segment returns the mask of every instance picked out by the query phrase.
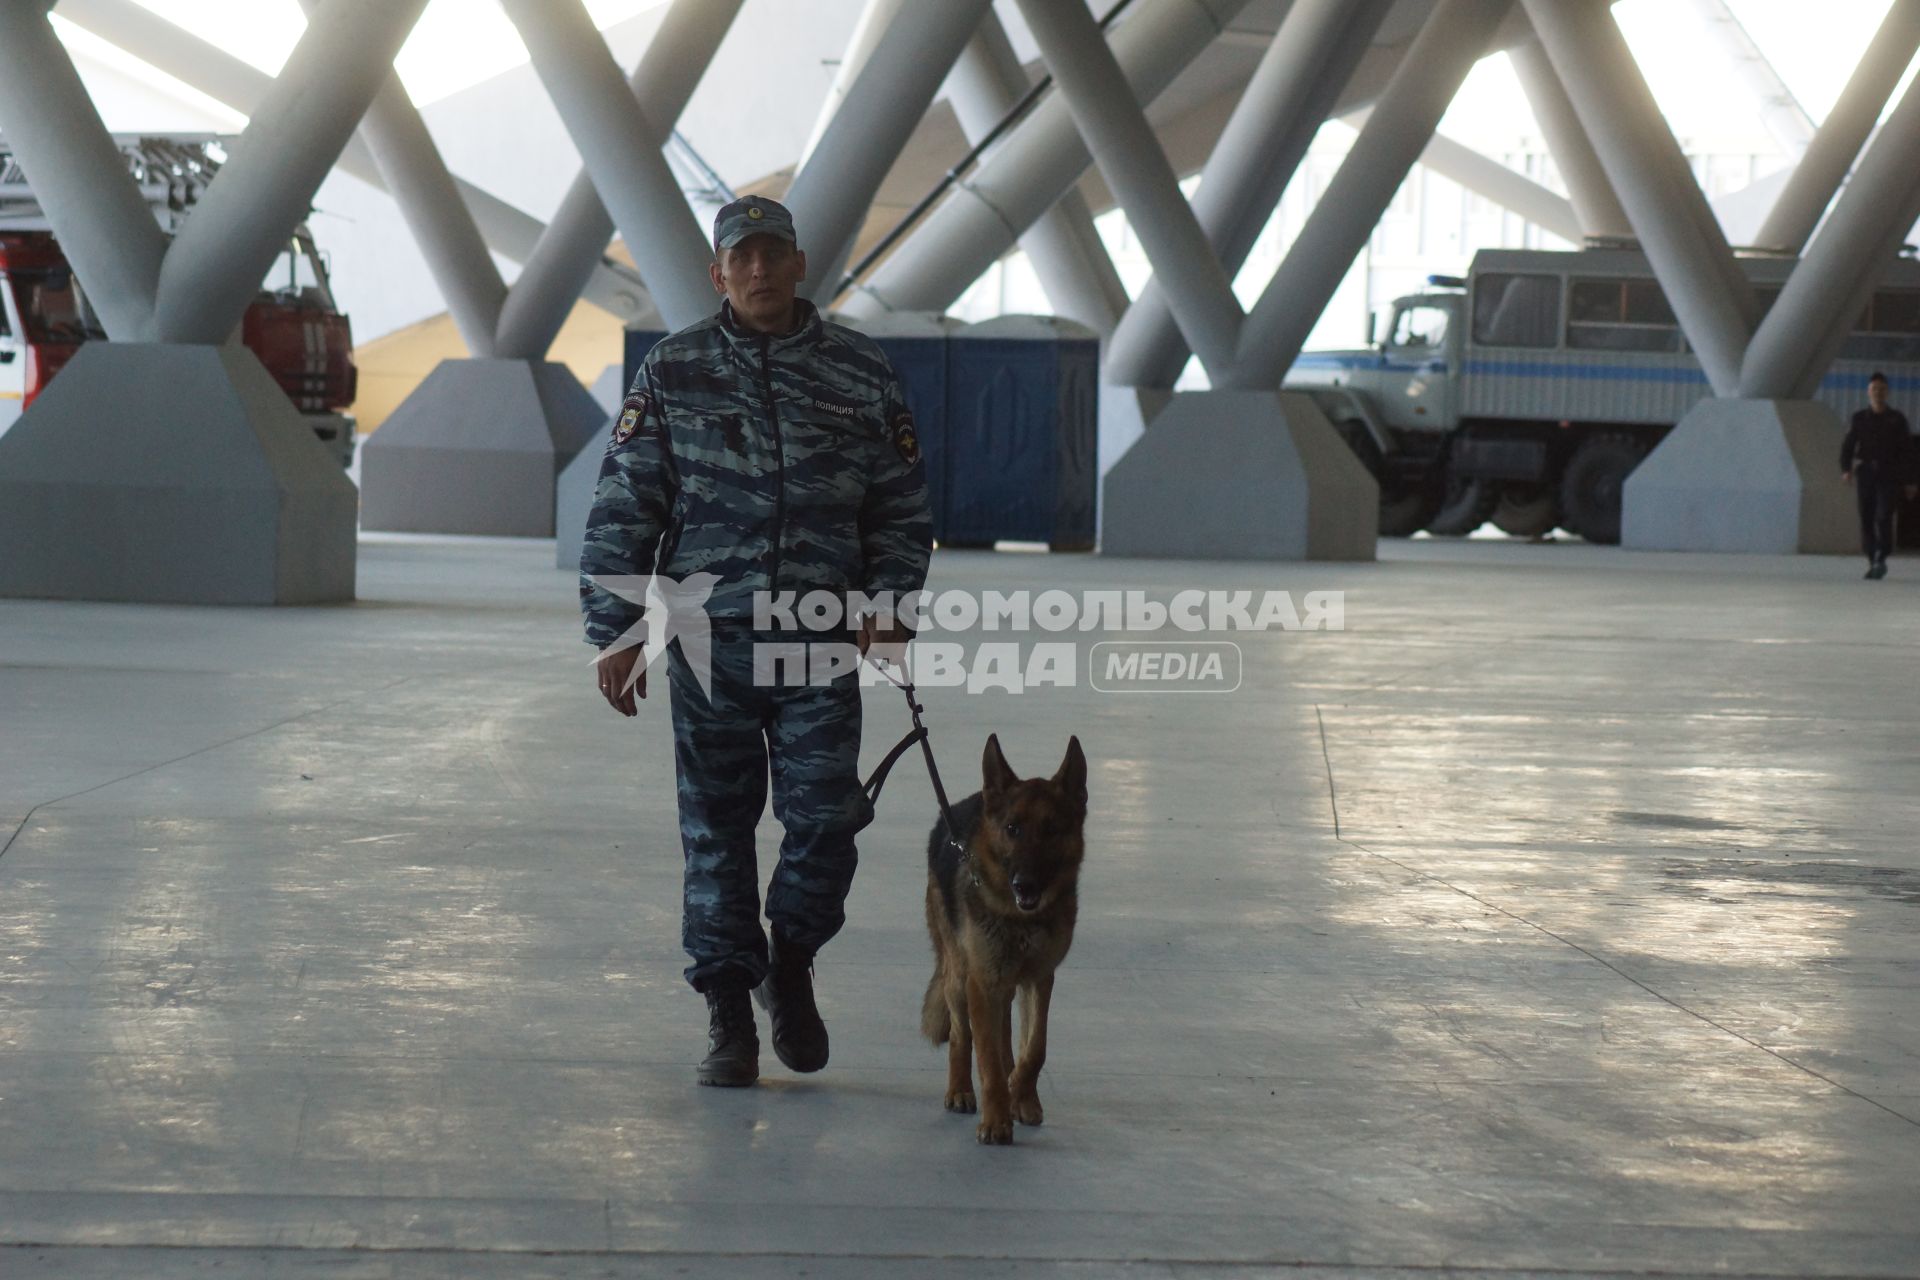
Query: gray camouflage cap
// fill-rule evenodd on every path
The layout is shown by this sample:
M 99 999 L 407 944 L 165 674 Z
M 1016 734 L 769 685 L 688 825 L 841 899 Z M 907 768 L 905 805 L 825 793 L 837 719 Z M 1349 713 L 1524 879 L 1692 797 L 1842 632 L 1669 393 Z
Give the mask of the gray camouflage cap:
M 752 234 L 767 233 L 797 243 L 791 214 L 785 206 L 771 199 L 760 196 L 748 196 L 729 203 L 716 214 L 714 225 L 714 246 L 716 251 L 733 246 Z

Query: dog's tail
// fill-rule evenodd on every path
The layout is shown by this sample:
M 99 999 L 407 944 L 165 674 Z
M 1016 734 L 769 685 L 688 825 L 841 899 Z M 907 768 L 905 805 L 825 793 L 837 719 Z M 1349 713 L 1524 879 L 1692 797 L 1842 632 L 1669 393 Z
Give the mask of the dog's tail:
M 943 966 L 937 964 L 924 995 L 921 1017 L 921 1029 L 924 1036 L 937 1046 L 948 1041 L 951 1031 L 950 1011 L 945 996 L 945 976 Z

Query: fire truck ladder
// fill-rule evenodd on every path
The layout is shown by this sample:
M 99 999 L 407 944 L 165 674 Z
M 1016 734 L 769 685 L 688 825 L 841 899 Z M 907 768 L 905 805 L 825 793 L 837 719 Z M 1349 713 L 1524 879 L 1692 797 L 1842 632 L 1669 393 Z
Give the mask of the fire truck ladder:
M 212 134 L 147 135 L 117 134 L 113 136 L 142 195 L 165 231 L 174 232 L 224 163 L 230 138 Z M 0 230 L 50 231 L 52 226 L 6 138 L 0 137 Z

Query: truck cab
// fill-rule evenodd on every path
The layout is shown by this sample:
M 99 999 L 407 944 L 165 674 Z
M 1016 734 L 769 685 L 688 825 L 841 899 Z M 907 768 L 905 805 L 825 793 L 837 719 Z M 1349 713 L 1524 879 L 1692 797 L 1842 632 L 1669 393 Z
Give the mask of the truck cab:
M 1423 529 L 1445 502 L 1443 455 L 1446 438 L 1458 423 L 1466 308 L 1465 282 L 1454 277 L 1433 276 L 1428 291 L 1400 297 L 1369 318 L 1367 345 L 1361 349 L 1302 352 L 1284 380 L 1287 389 L 1308 391 L 1375 477 L 1381 489 L 1381 533 L 1400 537 Z
M 1373 420 L 1370 426 L 1416 430 L 1443 430 L 1453 425 L 1454 413 L 1453 381 L 1459 375 L 1464 293 L 1454 287 L 1400 297 L 1371 317 L 1366 347 L 1358 349 L 1302 352 L 1285 378 L 1288 388 L 1307 390 L 1348 390 L 1357 396 L 1342 409 L 1342 397 L 1328 397 L 1335 422 L 1358 416 Z
M 1414 431 L 1448 430 L 1454 425 L 1457 410 L 1453 391 L 1460 367 L 1462 292 L 1428 292 L 1395 299 L 1382 318 L 1374 348 L 1379 357 L 1372 368 L 1357 372 L 1355 382 L 1371 394 L 1384 424 L 1390 428 Z
M 48 238 L 0 233 L 0 431 L 9 426 L 78 349 L 81 343 L 104 335 L 64 259 Z

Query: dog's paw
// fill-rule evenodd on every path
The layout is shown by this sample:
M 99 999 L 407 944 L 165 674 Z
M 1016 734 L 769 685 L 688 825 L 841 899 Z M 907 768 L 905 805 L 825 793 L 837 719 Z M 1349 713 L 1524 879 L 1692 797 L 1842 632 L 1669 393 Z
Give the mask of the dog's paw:
M 1036 1094 L 1015 1098 L 1012 1104 L 1012 1116 L 1021 1124 L 1029 1126 L 1040 1126 L 1043 1122 L 1043 1109 Z
M 988 1118 L 979 1122 L 976 1129 L 977 1141 L 982 1144 L 991 1145 L 1010 1145 L 1013 1139 L 1012 1132 L 1013 1128 L 1011 1120 L 1003 1118 Z
M 950 1112 L 973 1114 L 976 1110 L 976 1097 L 971 1091 L 956 1090 L 947 1092 L 944 1102 L 945 1109 Z

